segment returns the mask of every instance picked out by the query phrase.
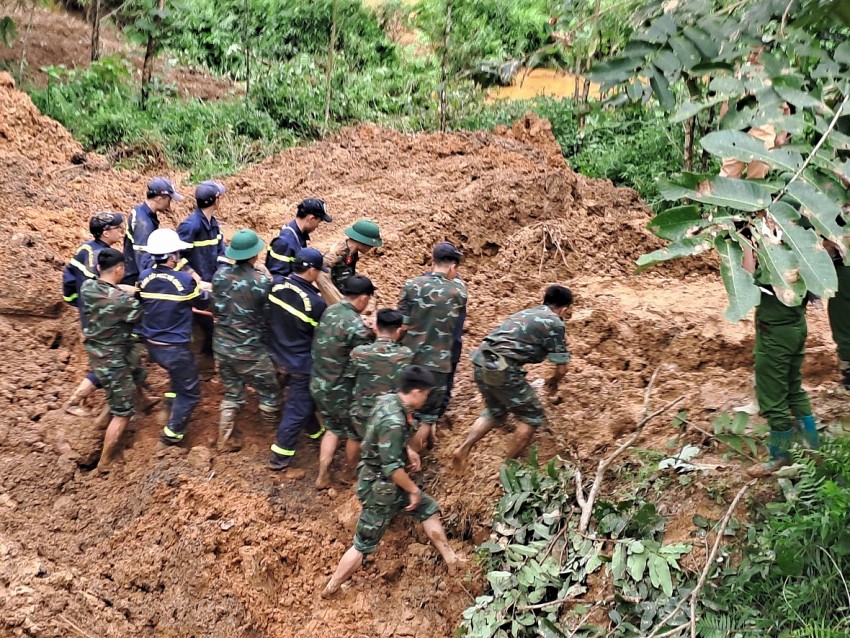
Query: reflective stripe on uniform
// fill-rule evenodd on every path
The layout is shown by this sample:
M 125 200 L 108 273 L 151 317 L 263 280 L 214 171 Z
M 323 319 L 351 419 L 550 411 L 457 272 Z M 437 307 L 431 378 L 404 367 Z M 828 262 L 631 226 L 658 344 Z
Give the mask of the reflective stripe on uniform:
M 188 264 L 188 260 L 184 258 L 182 258 L 176 264 L 174 269 L 179 271 L 183 268 Z
M 163 434 L 167 437 L 172 439 L 181 440 L 184 438 L 184 434 L 180 433 L 176 433 L 171 430 L 166 426 L 163 429 Z
M 139 288 L 144 288 L 147 284 L 155 279 L 164 279 L 174 286 L 179 291 L 184 291 L 185 287 L 179 279 L 171 274 L 159 272 L 160 273 L 153 273 L 149 275 L 139 284 Z
M 284 456 L 290 456 L 290 457 L 295 455 L 295 451 L 286 449 L 280 447 L 275 444 L 271 444 L 271 450 L 275 453 Z
M 78 298 L 78 294 L 76 293 L 71 294 L 73 295 L 65 296 L 64 295 L 63 300 L 70 303 Z
M 312 434 L 308 434 L 308 438 L 315 440 L 321 437 L 325 432 L 325 428 L 323 425 L 317 432 Z
M 295 262 L 295 257 L 286 256 L 278 254 L 269 247 L 268 250 L 268 254 L 273 258 L 281 261 L 290 262 Z
M 89 270 L 88 267 L 75 259 L 71 259 L 69 263 L 72 266 L 76 268 L 86 277 L 92 279 L 96 279 L 97 275 Z
M 187 301 L 198 297 L 200 293 L 198 289 L 197 289 L 187 295 L 181 295 L 161 293 L 154 293 L 142 291 L 140 294 L 141 298 L 146 299 L 153 299 L 175 301 L 181 302 L 182 301 Z
M 211 239 L 207 240 L 200 240 L 192 242 L 193 246 L 196 247 L 214 246 L 218 244 L 222 239 L 221 233 L 219 233 L 216 238 Z
M 318 322 L 313 319 L 301 311 L 282 301 L 273 295 L 269 295 L 269 300 L 294 316 L 315 327 L 319 326 Z
M 301 298 L 305 311 L 309 313 L 312 309 L 312 303 L 308 294 L 300 288 L 286 281 L 276 285 L 272 288 L 272 292 L 284 289 L 292 290 L 298 294 Z
M 164 398 L 169 399 L 173 399 L 177 397 L 176 393 L 172 392 L 165 392 L 163 395 Z

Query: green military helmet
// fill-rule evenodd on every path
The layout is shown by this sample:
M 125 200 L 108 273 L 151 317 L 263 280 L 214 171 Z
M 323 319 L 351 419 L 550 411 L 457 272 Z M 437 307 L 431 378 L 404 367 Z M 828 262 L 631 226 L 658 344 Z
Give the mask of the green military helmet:
M 383 242 L 381 238 L 378 224 L 373 221 L 365 219 L 360 219 L 350 226 L 344 229 L 344 234 L 351 239 L 368 246 L 374 247 L 378 247 L 382 246 Z
M 234 234 L 228 247 L 225 252 L 225 256 L 229 259 L 239 261 L 249 259 L 258 255 L 265 246 L 265 242 L 259 238 L 257 234 L 252 230 L 246 229 L 241 229 Z

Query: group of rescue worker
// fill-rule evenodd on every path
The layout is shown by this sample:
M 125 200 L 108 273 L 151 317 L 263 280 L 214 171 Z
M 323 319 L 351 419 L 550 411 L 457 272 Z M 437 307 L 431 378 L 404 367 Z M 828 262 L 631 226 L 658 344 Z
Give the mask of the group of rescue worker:
M 65 406 L 67 411 L 85 417 L 84 401 L 97 387 L 106 390 L 108 424 L 98 468 L 108 472 L 123 431 L 135 410 L 147 410 L 156 402 L 145 394 L 144 356 L 167 372 L 171 385 L 163 400 L 164 426 L 160 435 L 160 446 L 181 445 L 202 392 L 198 360 L 212 353 L 223 390 L 217 445 L 221 453 L 240 449 L 237 415 L 246 402 L 246 387 L 255 389 L 261 418 L 277 430 L 268 461 L 270 470 L 283 471 L 291 464 L 301 432 L 320 443 L 317 489 L 332 485 L 331 464 L 342 439 L 349 473 L 359 469 L 356 492 L 363 506 L 352 545 L 323 593 L 331 596 L 375 549 L 393 518 L 404 511 L 421 521 L 429 538 L 450 567 L 461 560 L 448 545 L 436 502 L 419 488 L 407 472 L 421 469 L 421 451 L 434 441 L 434 430 L 448 406 L 461 351 L 468 292 L 459 274 L 464 254 L 446 240 L 433 246 L 431 269 L 404 282 L 396 307 L 377 308 L 374 282 L 357 272 L 358 258 L 383 244 L 377 223 L 362 218 L 343 230 L 345 237 L 326 255 L 308 245 L 312 231 L 332 220 L 322 199 L 306 198 L 268 246 L 252 229 L 238 229 L 226 243 L 216 216 L 227 188 L 215 181 L 202 182 L 195 190 L 196 209 L 175 230 L 162 227 L 158 216 L 183 198 L 166 178 L 150 180 L 145 201 L 128 214 L 101 212 L 90 218 L 91 239 L 83 244 L 66 267 L 63 279 L 64 298 L 78 308 L 90 369 Z M 550 361 L 556 367 L 545 384 L 553 393 L 564 376 L 569 358 L 564 327 L 574 301 L 568 288 L 554 284 L 546 289 L 540 305 L 518 312 L 495 328 L 472 355 L 474 379 L 486 407 L 453 457 L 455 469 L 462 470 L 474 445 L 511 413 L 520 421 L 507 455 L 520 456 L 545 418 L 540 398 L 525 378 L 524 364 Z M 337 303 L 321 293 L 329 285 L 340 294 Z M 258 262 L 265 249 L 265 265 Z
M 223 389 L 217 445 L 221 453 L 240 449 L 237 416 L 246 402 L 246 387 L 254 388 L 262 420 L 277 430 L 268 461 L 270 470 L 283 471 L 291 464 L 301 432 L 320 443 L 317 489 L 332 485 L 331 464 L 342 439 L 349 473 L 358 468 L 356 493 L 362 505 L 354 540 L 322 594 L 332 596 L 376 548 L 393 518 L 404 512 L 420 520 L 431 542 L 451 567 L 461 561 L 448 544 L 435 500 L 420 490 L 408 472 L 421 469 L 421 451 L 434 441 L 434 431 L 448 406 L 461 351 L 468 292 L 460 274 L 464 254 L 449 241 L 433 246 L 431 269 L 404 282 L 396 307 L 377 308 L 374 282 L 356 271 L 360 256 L 383 244 L 378 224 L 362 218 L 343 230 L 344 238 L 326 255 L 308 245 L 312 231 L 332 220 L 322 199 L 306 198 L 268 246 L 250 229 L 237 230 L 227 244 L 215 216 L 227 188 L 214 181 L 202 182 L 195 190 L 196 209 L 175 230 L 161 227 L 158 215 L 183 198 L 166 178 L 155 178 L 148 184 L 146 200 L 127 215 L 113 212 L 98 213 L 89 220 L 92 239 L 84 243 L 66 267 L 63 279 L 64 298 L 78 308 L 90 369 L 65 406 L 69 413 L 87 415 L 82 402 L 98 387 L 106 390 L 108 422 L 99 468 L 108 471 L 121 436 L 134 410 L 146 411 L 156 402 L 145 394 L 144 355 L 168 373 L 171 388 L 162 401 L 166 421 L 159 438 L 162 446 L 181 445 L 202 392 L 198 359 L 212 354 Z M 527 380 L 524 365 L 549 361 L 555 368 L 543 385 L 554 394 L 569 362 L 565 328 L 574 300 L 568 287 L 549 285 L 539 305 L 514 313 L 493 329 L 472 354 L 473 377 L 485 408 L 452 456 L 454 469 L 463 472 L 473 446 L 512 413 L 518 422 L 506 456 L 520 457 L 546 417 L 539 395 Z M 811 406 L 802 387 L 800 372 L 805 341 L 805 307 L 787 308 L 764 283 L 756 318 L 756 393 L 771 430 L 768 462 L 753 471 L 768 475 L 786 462 L 794 430 L 800 430 L 805 444 L 816 447 L 818 437 Z M 829 306 L 845 390 L 850 388 L 848 268 L 836 261 L 841 287 Z M 193 326 L 200 354 L 192 350 Z

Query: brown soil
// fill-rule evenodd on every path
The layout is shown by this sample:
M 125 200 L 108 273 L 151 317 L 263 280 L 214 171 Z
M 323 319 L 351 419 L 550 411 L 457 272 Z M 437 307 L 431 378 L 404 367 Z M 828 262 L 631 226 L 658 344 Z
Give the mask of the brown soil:
M 48 77 L 41 69 L 45 67 L 63 65 L 67 68 L 86 68 L 90 65 L 91 45 L 91 27 L 83 15 L 72 14 L 60 9 L 36 8 L 31 12 L 29 7 L 16 7 L 9 14 L 15 21 L 18 34 L 11 47 L 0 47 L 0 67 L 18 73 L 22 58 L 25 53 L 24 81 L 42 87 L 47 85 Z M 155 73 L 166 83 L 178 87 L 181 95 L 205 100 L 215 99 L 242 91 L 232 82 L 195 69 L 174 65 L 161 55 L 155 66 Z M 117 54 L 130 61 L 139 80 L 143 58 L 143 47 L 132 46 L 109 20 L 102 24 L 101 37 L 101 51 L 103 57 Z M 32 25 L 28 37 L 26 27 Z
M 449 578 L 420 530 L 406 521 L 395 523 L 375 557 L 336 601 L 322 601 L 317 594 L 350 540 L 356 505 L 346 487 L 319 494 L 312 489 L 318 451 L 305 441 L 290 475 L 276 476 L 263 468 L 273 434 L 264 428 L 253 403 L 239 417 L 247 441 L 240 453 L 217 456 L 213 450 L 221 388 L 215 379 L 203 384 L 204 399 L 191 425 L 186 452 L 156 453 L 157 418 L 133 419 L 122 456 L 108 476 L 91 472 L 91 425 L 56 413 L 86 368 L 75 312 L 58 302 L 61 266 L 84 237 L 87 215 L 104 207 L 126 211 L 143 193 L 145 177 L 111 169 L 101 157 L 87 156 L 61 127 L 38 114 L 27 97 L 0 74 L 0 237 L 7 247 L 0 258 L 0 335 L 6 351 L 0 361 L 0 608 L 0 635 L 54 638 L 69 636 L 450 636 L 480 581 L 473 572 L 465 581 Z M 724 323 L 722 286 L 706 261 L 696 273 L 683 263 L 640 277 L 631 275 L 636 256 L 659 245 L 644 228 L 650 214 L 634 192 L 574 174 L 561 159 L 547 122 L 529 118 L 497 133 L 408 136 L 369 126 L 346 130 L 333 139 L 286 152 L 232 178 L 221 220 L 228 235 L 247 225 L 270 237 L 305 195 L 323 196 L 336 219 L 314 236 L 316 246 L 330 246 L 350 220 L 368 215 L 382 224 L 386 245 L 363 260 L 361 268 L 378 282 L 380 304 L 393 304 L 402 280 L 427 268 L 429 249 L 437 240 L 454 239 L 469 255 L 462 271 L 469 285 L 468 351 L 505 315 L 536 302 L 548 282 L 567 282 L 577 294 L 576 312 L 567 329 L 574 361 L 557 397 L 547 402 L 553 425 L 538 438 L 542 458 L 572 450 L 589 464 L 633 425 L 643 409 L 645 389 L 653 370 L 660 368 L 651 408 L 684 393 L 690 420 L 703 427 L 714 412 L 748 400 L 753 327 Z M 464 359 L 452 407 L 455 429 L 442 431 L 421 479 L 442 505 L 452 544 L 467 553 L 486 536 L 507 435 L 495 432 L 475 450 L 468 475 L 457 478 L 448 469 L 448 455 L 481 408 Z M 838 409 L 823 387 L 834 382 L 834 361 L 824 312 L 812 314 L 806 374 L 816 405 Z M 666 505 L 675 539 L 685 537 L 691 514 L 719 516 L 697 483 Z M 651 423 L 638 445 L 659 450 L 676 434 L 667 416 Z M 739 471 L 714 452 L 722 467 L 706 477 L 739 484 Z M 166 217 L 171 224 L 190 210 L 187 202 Z M 165 387 L 164 375 L 152 369 L 154 387 Z M 530 371 L 531 379 L 544 375 L 546 365 Z

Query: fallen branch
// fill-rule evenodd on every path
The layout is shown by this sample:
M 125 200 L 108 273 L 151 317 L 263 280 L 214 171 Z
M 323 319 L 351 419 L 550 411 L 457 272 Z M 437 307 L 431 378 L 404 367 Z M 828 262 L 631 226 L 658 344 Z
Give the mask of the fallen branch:
M 759 463 L 759 460 L 744 452 L 735 448 L 713 434 L 695 425 L 686 419 L 680 419 L 681 423 L 685 425 L 689 428 L 693 429 L 725 446 L 732 451 L 745 457 L 755 463 Z
M 712 567 L 726 528 L 734 512 L 743 496 L 751 487 L 757 483 L 758 479 L 752 479 L 739 490 L 720 522 L 716 532 L 716 537 L 710 553 L 706 560 L 705 566 L 695 587 L 687 596 L 683 597 L 677 605 L 654 629 L 646 638 L 661 638 L 682 630 L 685 626 L 690 626 L 692 638 L 696 636 L 696 606 L 699 594 L 707 578 Z M 658 633 L 684 606 L 690 599 L 690 621 L 672 630 L 661 634 Z
M 64 623 L 65 627 L 78 635 L 83 638 L 96 638 L 94 635 L 87 632 L 81 628 L 75 623 L 63 615 L 61 613 L 56 619 Z
M 678 404 L 686 398 L 682 395 L 650 414 L 643 417 L 638 423 L 633 433 L 606 458 L 599 462 L 594 480 L 587 497 L 585 499 L 581 482 L 581 470 L 576 470 L 576 480 L 577 486 L 576 495 L 582 514 L 578 529 L 579 533 L 585 533 L 589 525 L 594 504 L 601 487 L 605 473 L 610 466 L 623 452 L 634 444 L 642 433 L 643 427 L 653 419 Z

